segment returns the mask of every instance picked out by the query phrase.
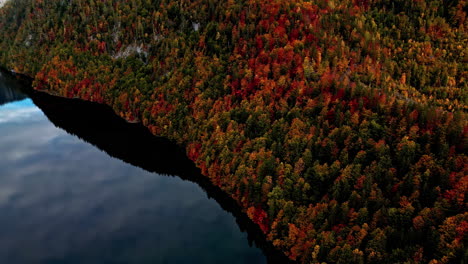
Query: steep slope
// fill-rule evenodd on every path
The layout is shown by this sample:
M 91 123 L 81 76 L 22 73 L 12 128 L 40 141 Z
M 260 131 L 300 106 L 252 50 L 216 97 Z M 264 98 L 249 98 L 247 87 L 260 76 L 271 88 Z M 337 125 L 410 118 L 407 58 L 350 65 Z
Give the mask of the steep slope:
M 466 258 L 468 219 L 466 194 L 468 189 L 467 127 L 468 47 L 467 2 L 463 1 L 320 0 L 313 2 L 298 0 L 276 1 L 158 0 L 68 1 L 17 0 L 8 2 L 0 11 L 0 65 L 33 77 L 37 89 L 67 97 L 76 97 L 110 105 L 121 116 L 132 122 L 142 122 L 153 134 L 167 137 L 186 147 L 188 156 L 212 182 L 234 198 L 274 245 L 298 262 L 367 263 L 423 262 L 453 263 Z

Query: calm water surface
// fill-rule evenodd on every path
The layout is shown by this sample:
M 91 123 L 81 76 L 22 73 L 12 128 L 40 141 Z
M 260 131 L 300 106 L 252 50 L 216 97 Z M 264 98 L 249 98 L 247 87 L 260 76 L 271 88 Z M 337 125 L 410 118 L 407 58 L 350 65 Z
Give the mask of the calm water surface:
M 112 157 L 89 143 L 56 127 L 34 102 L 16 89 L 22 85 L 1 73 L 0 75 L 0 263 L 221 263 L 266 263 L 266 258 L 260 249 L 248 245 L 247 233 L 241 231 L 232 214 L 227 212 L 214 200 L 209 198 L 199 185 L 183 179 L 149 172 Z M 90 131 L 103 134 L 114 132 L 94 130 L 91 126 Z

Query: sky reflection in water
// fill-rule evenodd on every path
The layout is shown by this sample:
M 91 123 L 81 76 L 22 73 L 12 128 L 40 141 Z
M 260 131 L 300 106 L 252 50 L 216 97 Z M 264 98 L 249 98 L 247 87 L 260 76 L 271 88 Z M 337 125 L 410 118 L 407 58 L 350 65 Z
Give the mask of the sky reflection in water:
M 175 177 L 162 176 L 131 166 L 109 156 L 96 148 L 53 126 L 39 109 L 29 99 L 0 105 L 0 263 L 207 263 L 265 263 L 265 258 L 259 249 L 249 247 L 246 233 L 241 233 L 233 217 L 222 209 L 214 200 L 208 199 L 204 191 L 194 184 Z

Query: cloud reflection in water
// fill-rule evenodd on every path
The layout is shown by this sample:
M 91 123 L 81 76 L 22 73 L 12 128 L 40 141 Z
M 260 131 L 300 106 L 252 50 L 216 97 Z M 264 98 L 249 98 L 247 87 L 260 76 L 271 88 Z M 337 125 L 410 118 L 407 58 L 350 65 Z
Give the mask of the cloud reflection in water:
M 101 151 L 53 126 L 30 99 L 0 106 L 0 263 L 221 263 L 261 263 L 265 261 L 260 250 L 247 245 L 246 234 L 240 232 L 232 216 L 222 210 L 216 202 L 207 198 L 205 193 L 196 185 L 178 178 L 159 176 L 139 169 L 110 157 Z

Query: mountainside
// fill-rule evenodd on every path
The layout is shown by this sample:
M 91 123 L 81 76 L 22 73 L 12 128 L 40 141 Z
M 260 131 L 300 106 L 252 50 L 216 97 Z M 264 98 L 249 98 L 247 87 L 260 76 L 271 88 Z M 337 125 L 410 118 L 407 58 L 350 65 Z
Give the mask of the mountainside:
M 0 66 L 33 77 L 36 89 L 67 97 L 76 97 L 110 105 L 121 116 L 131 122 L 142 122 L 153 134 L 170 138 L 185 148 L 188 156 L 214 184 L 230 195 L 262 230 L 268 240 L 291 259 L 303 263 L 459 263 L 467 260 L 468 226 L 468 164 L 467 151 L 468 125 L 466 115 L 468 96 L 468 8 L 466 0 L 320 0 L 311 2 L 300 0 L 269 1 L 167 0 L 11 0 L 0 9 Z

